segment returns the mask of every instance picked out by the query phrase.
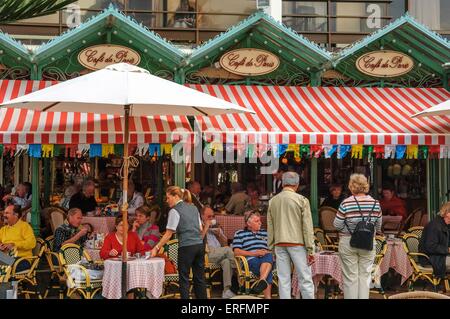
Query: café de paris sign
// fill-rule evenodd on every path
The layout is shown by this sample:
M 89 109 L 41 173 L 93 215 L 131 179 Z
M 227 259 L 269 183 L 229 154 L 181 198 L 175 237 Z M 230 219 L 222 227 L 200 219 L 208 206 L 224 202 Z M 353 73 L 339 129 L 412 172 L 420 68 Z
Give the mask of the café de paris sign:
M 78 55 L 78 60 L 80 64 L 89 69 L 94 70 L 98 70 L 103 68 L 109 65 L 117 63 L 128 63 L 134 65 L 138 65 L 140 61 L 140 55 L 135 51 L 129 48 L 123 46 L 117 45 L 106 44 L 97 45 L 91 46 L 82 50 Z
M 224 54 L 220 59 L 220 66 L 224 69 L 231 73 L 244 76 L 257 76 L 267 74 L 272 72 L 278 68 L 280 64 L 280 61 L 278 57 L 270 52 L 263 50 L 251 48 L 243 48 L 230 51 Z
M 401 76 L 412 70 L 414 66 L 414 62 L 412 58 L 400 52 L 388 50 L 382 50 L 378 51 L 373 51 L 365 54 L 358 58 L 356 62 L 356 66 L 359 71 L 365 74 L 375 77 L 380 77 L 384 78 Z

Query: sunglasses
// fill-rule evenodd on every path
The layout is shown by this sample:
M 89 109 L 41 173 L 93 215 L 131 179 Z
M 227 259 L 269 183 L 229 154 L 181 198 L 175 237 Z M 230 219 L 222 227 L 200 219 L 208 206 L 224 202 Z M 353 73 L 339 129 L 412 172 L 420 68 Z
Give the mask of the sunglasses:
M 244 221 L 245 219 L 245 223 L 247 223 L 250 218 L 255 215 L 259 216 L 259 213 L 257 212 L 253 212 L 249 213 L 249 214 L 245 216 Z

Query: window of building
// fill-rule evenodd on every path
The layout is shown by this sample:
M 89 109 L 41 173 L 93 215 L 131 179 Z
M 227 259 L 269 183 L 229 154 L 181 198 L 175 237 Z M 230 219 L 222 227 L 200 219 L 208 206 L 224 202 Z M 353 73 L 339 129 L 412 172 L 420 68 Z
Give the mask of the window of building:
M 406 12 L 406 0 L 396 0 L 348 1 L 324 0 L 312 1 L 290 0 L 283 0 L 283 22 L 298 32 L 304 34 L 314 41 L 320 43 L 325 43 L 328 48 L 337 48 L 336 44 L 341 44 L 354 42 L 365 35 L 373 32 L 383 27 L 392 21 L 392 19 L 400 16 Z
M 422 23 L 426 25 L 432 29 L 438 31 L 443 30 L 450 31 L 450 0 L 409 0 L 409 10 L 412 15 Z

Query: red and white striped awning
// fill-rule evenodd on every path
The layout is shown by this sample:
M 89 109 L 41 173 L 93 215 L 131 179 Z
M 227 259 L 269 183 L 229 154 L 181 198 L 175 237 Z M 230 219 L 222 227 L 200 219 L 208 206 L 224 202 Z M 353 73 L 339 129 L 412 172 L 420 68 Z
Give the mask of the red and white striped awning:
M 12 109 L 0 108 L 0 144 L 119 144 L 123 144 L 123 118 L 117 116 L 86 113 L 66 112 L 38 112 L 22 109 Z M 157 143 L 172 143 L 180 137 L 175 134 L 171 134 L 175 131 L 192 132 L 190 125 L 186 116 L 157 116 L 153 117 L 130 117 L 130 144 Z M 0 80 L 0 103 L 21 96 L 57 83 L 52 81 Z
M 449 99 L 450 93 L 442 88 L 358 88 L 336 87 L 298 87 L 252 86 L 198 85 L 191 85 L 190 87 L 253 110 L 257 114 L 233 114 L 211 117 L 197 117 L 197 123 L 203 132 L 219 133 L 226 143 L 244 142 L 241 138 L 245 135 L 249 143 L 264 143 L 267 139 L 270 143 L 289 144 L 338 144 L 347 145 L 354 144 L 377 145 L 450 145 L 450 117 L 446 116 L 411 118 L 411 115 Z

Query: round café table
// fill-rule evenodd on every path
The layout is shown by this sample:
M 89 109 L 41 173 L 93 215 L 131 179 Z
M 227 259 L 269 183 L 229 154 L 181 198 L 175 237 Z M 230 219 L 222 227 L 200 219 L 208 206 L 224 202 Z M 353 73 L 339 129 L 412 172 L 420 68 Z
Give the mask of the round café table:
M 312 275 L 314 284 L 316 290 L 323 276 L 327 275 L 334 279 L 338 284 L 340 289 L 343 290 L 343 282 L 341 265 L 340 261 L 339 254 L 335 252 L 320 252 L 315 254 L 315 262 L 311 266 Z M 292 294 L 298 298 L 300 296 L 300 292 L 298 280 L 298 277 L 295 270 L 293 272 L 291 285 L 292 290 Z M 326 286 L 326 290 L 325 297 L 329 296 L 328 295 L 328 290 L 331 287 Z
M 161 258 L 152 258 L 148 259 L 140 258 L 139 259 L 129 260 L 127 263 L 127 291 L 137 288 L 144 288 L 155 298 L 159 298 L 161 295 L 163 290 L 165 261 Z M 109 259 L 104 261 L 103 287 L 102 296 L 108 299 L 120 299 L 122 296 L 121 283 L 122 263 L 120 259 Z

